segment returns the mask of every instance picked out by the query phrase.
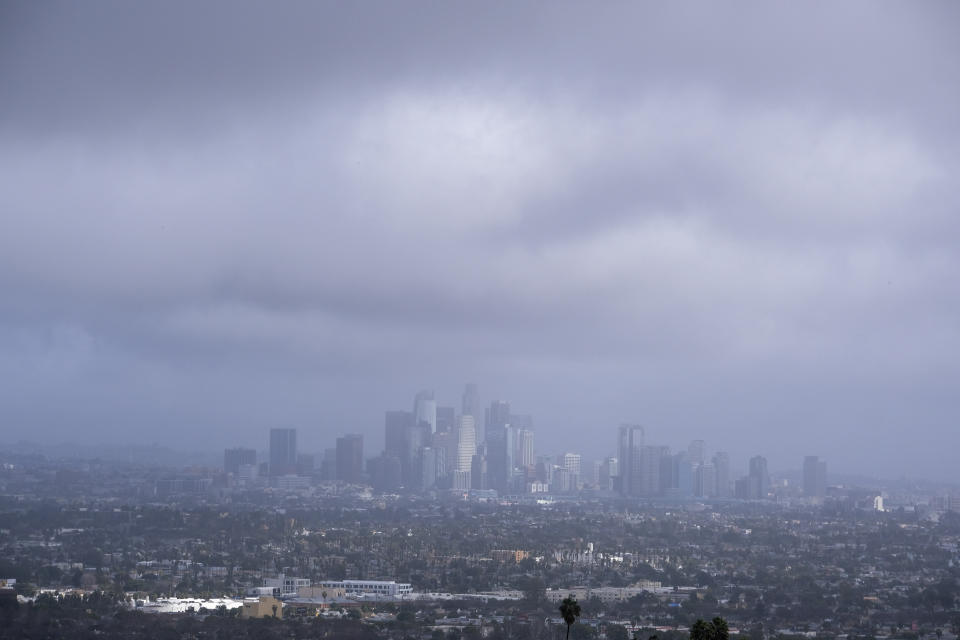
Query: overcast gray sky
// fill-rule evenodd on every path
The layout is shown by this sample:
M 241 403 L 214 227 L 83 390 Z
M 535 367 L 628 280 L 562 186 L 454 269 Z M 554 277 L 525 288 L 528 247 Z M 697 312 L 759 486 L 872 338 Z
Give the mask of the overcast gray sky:
M 773 468 L 798 468 L 803 454 L 820 454 L 836 470 L 956 480 L 960 439 L 960 229 L 957 176 L 960 157 L 960 3 L 456 3 L 10 2 L 0 7 L 0 440 L 188 443 L 209 450 L 242 443 L 266 448 L 268 427 L 296 426 L 304 449 L 320 450 L 348 430 L 366 433 L 368 455 L 382 448 L 383 410 L 409 407 L 416 390 L 435 388 L 440 404 L 458 404 L 464 381 L 477 381 L 484 401 L 502 397 L 536 418 L 538 451 L 610 455 L 620 421 L 643 422 L 650 442 L 682 447 L 695 436 L 731 453 L 737 469 L 754 453 L 766 453 Z

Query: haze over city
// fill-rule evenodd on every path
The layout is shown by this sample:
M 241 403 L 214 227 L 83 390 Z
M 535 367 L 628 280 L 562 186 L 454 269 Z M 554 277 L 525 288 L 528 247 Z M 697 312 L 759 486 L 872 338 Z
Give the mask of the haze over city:
M 283 4 L 4 3 L 0 13 L 0 442 L 150 444 L 214 452 L 237 444 L 265 449 L 270 428 L 296 427 L 302 450 L 322 451 L 345 433 L 362 433 L 370 456 L 383 449 L 384 411 L 409 408 L 417 390 L 434 390 L 438 404 L 458 406 L 465 382 L 479 383 L 481 406 L 501 398 L 534 419 L 539 451 L 600 457 L 615 453 L 620 423 L 642 423 L 650 442 L 684 448 L 694 438 L 731 452 L 738 472 L 757 453 L 778 469 L 799 469 L 803 455 L 821 455 L 835 471 L 956 481 L 960 328 L 957 196 L 960 10 L 952 3 L 831 3 L 685 6 L 486 3 Z

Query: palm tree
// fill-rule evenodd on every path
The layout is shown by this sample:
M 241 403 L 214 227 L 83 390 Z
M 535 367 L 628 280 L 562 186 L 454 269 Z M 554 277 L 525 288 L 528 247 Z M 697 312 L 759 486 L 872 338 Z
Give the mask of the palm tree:
M 716 617 L 709 623 L 699 618 L 690 628 L 690 640 L 729 640 L 729 628 L 727 622 L 721 617 Z
M 567 626 L 567 633 L 566 638 L 569 640 L 570 629 L 571 627 L 581 615 L 581 609 L 575 598 L 571 595 L 562 601 L 559 610 L 563 619 Z
M 730 636 L 728 624 L 723 617 L 714 617 L 710 624 L 712 628 L 712 636 L 713 640 L 729 640 L 729 636 Z

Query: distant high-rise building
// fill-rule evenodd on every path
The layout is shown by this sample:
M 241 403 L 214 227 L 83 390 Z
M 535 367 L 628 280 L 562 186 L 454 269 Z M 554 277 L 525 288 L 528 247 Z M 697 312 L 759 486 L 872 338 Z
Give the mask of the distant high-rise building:
M 485 452 L 485 446 L 478 448 L 478 453 L 474 455 L 471 461 L 471 476 L 470 485 L 472 489 L 489 489 L 488 478 L 488 469 L 487 458 Z
M 394 456 L 383 454 L 377 458 L 371 459 L 368 464 L 368 469 L 374 489 L 381 492 L 396 491 L 401 484 L 401 473 L 400 460 Z
M 561 493 L 568 493 L 576 491 L 579 487 L 579 475 L 563 467 L 559 467 L 555 472 L 551 487 L 554 492 Z
M 416 425 L 431 433 L 436 432 L 437 412 L 437 405 L 432 391 L 421 391 L 415 395 L 414 404 L 414 416 Z
M 826 494 L 826 462 L 819 460 L 818 456 L 806 456 L 804 460 L 803 471 L 803 487 L 805 496 L 813 498 L 823 498 Z
M 456 426 L 456 419 L 455 408 L 450 406 L 438 406 L 436 409 L 436 432 L 448 432 L 454 430 Z
M 620 426 L 618 443 L 619 479 L 620 490 L 623 496 L 642 496 L 642 468 L 641 455 L 644 439 L 644 428 L 639 425 L 624 424 Z
M 484 439 L 488 442 L 491 438 L 496 439 L 503 433 L 503 428 L 510 423 L 510 406 L 509 402 L 503 401 L 494 401 L 485 413 L 485 428 Z
M 349 434 L 336 439 L 336 454 L 337 480 L 352 483 L 360 483 L 363 479 L 363 436 L 358 434 Z
M 731 493 L 730 488 L 730 467 L 729 454 L 726 452 L 716 452 L 713 458 L 713 463 L 716 473 L 716 496 L 723 498 L 730 497 Z
M 516 448 L 515 463 L 519 466 L 524 468 L 533 466 L 535 464 L 534 449 L 534 432 L 529 429 L 521 429 L 516 432 Z
M 420 450 L 419 460 L 420 464 L 420 483 L 419 490 L 426 491 L 436 488 L 437 482 L 437 461 L 436 450 L 431 447 L 425 447 Z
M 386 411 L 385 416 L 385 454 L 396 458 L 400 461 L 402 482 L 412 486 L 417 485 L 417 456 L 419 450 L 424 444 L 425 427 L 415 425 L 415 416 L 413 412 L 399 411 Z
M 401 459 L 406 449 L 405 442 L 407 429 L 413 426 L 414 421 L 412 413 L 404 411 L 387 411 L 385 414 L 385 452 L 389 455 Z
M 239 475 L 240 465 L 256 465 L 256 461 L 257 455 L 255 449 L 239 448 L 233 448 L 224 450 L 224 472 Z
M 659 483 L 661 495 L 666 495 L 673 496 L 675 493 L 673 456 L 669 447 L 665 446 L 660 446 L 660 453 L 659 469 L 660 481 Z
M 460 416 L 459 425 L 457 431 L 458 436 L 457 449 L 457 462 L 455 470 L 465 472 L 471 472 L 473 459 L 477 449 L 476 442 L 476 430 L 473 416 L 468 414 Z
M 432 444 L 437 453 L 438 467 L 437 471 L 438 479 L 445 478 L 458 468 L 458 451 L 459 429 L 455 428 L 449 431 L 439 431 L 434 435 Z
M 660 492 L 660 461 L 662 448 L 658 446 L 641 446 L 641 452 L 640 475 L 640 495 L 649 496 L 657 496 Z
M 696 468 L 696 466 L 705 463 L 705 444 L 704 440 L 692 440 L 688 447 L 688 458 L 691 464 Z
M 535 469 L 535 476 L 538 481 L 549 484 L 552 480 L 553 461 L 551 456 L 539 455 L 541 456 L 536 456 Z
M 515 435 L 512 427 L 509 423 L 500 427 L 492 427 L 487 429 L 487 439 L 484 444 L 486 454 L 487 470 L 487 488 L 494 489 L 502 493 L 509 491 L 514 469 Z
M 749 466 L 749 474 L 746 479 L 746 485 L 738 497 L 749 499 L 767 499 L 770 487 L 769 474 L 767 468 L 767 460 L 762 456 L 756 456 L 750 459 Z
M 681 452 L 672 457 L 675 465 L 675 485 L 677 494 L 681 497 L 689 497 L 693 495 L 694 489 L 694 469 L 693 465 L 690 461 L 687 452 Z
M 467 383 L 462 397 L 461 415 L 468 415 L 473 417 L 476 423 L 480 416 L 480 408 L 478 394 L 478 386 L 474 383 Z
M 270 432 L 270 449 L 269 472 L 271 476 L 295 474 L 297 469 L 297 433 L 295 428 L 272 428 Z
M 614 488 L 614 483 L 619 474 L 618 467 L 618 458 L 614 457 L 607 457 L 602 462 L 599 474 L 599 488 L 603 490 L 612 491 Z
M 562 467 L 568 471 L 577 475 L 580 476 L 581 472 L 581 455 L 576 453 L 565 453 L 562 458 Z
M 697 497 L 709 498 L 716 496 L 716 470 L 713 464 L 709 463 L 702 463 L 696 469 L 694 475 L 694 492 Z
M 514 443 L 514 432 L 510 423 L 510 404 L 505 401 L 494 401 L 485 413 L 485 436 L 484 441 L 486 453 L 487 484 L 489 488 L 505 493 L 509 488 L 513 473 Z

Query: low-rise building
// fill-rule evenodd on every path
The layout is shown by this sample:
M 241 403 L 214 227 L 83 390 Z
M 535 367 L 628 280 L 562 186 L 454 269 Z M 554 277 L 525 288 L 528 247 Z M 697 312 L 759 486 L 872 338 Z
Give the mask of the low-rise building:
M 348 580 L 342 581 L 320 581 L 317 586 L 335 589 L 343 589 L 346 594 L 351 595 L 373 595 L 389 597 L 396 597 L 406 595 L 412 593 L 412 586 L 408 583 L 398 583 L 394 581 Z
M 259 598 L 251 599 L 245 599 L 241 611 L 241 618 L 264 618 L 273 617 L 278 619 L 283 617 L 283 605 L 281 601 L 271 596 L 260 596 Z
M 653 592 L 661 588 L 661 582 L 645 580 L 628 587 L 601 587 L 593 588 L 581 586 L 568 589 L 547 589 L 545 593 L 546 599 L 552 603 L 558 603 L 570 595 L 581 601 L 595 597 L 605 603 L 626 601 L 644 592 Z

